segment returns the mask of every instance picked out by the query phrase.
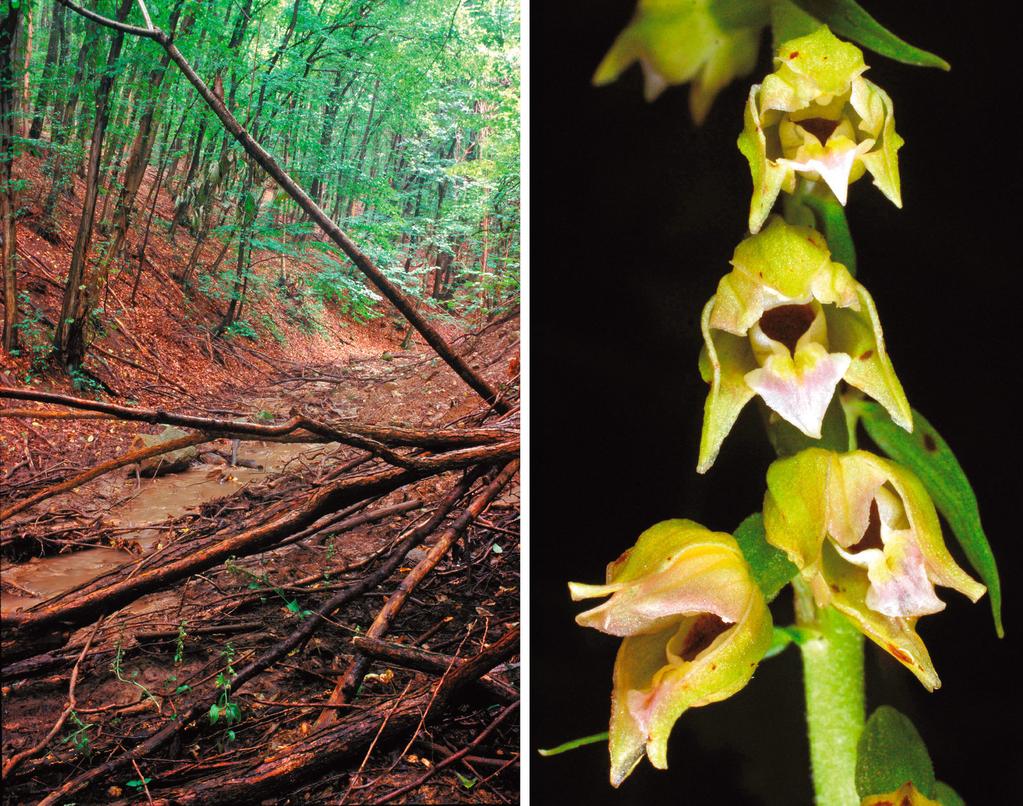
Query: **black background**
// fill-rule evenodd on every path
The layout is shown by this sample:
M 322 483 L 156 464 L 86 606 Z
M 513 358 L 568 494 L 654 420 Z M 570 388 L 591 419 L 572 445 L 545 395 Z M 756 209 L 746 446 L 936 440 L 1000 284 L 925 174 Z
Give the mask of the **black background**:
M 669 741 L 669 772 L 656 771 L 645 760 L 617 792 L 608 785 L 606 748 L 599 744 L 545 760 L 534 749 L 606 729 L 613 655 L 619 640 L 575 626 L 565 581 L 601 582 L 605 564 L 634 542 L 641 530 L 664 518 L 687 517 L 726 532 L 761 506 L 766 468 L 772 458 L 754 404 L 747 407 L 706 477 L 694 473 L 706 387 L 698 376 L 699 316 L 745 231 L 750 189 L 748 166 L 735 147 L 747 87 L 771 69 L 766 32 L 757 71 L 720 94 L 703 128 L 689 121 L 686 87 L 670 89 L 653 105 L 643 102 L 637 66 L 609 88 L 591 88 L 591 72 L 632 13 L 633 0 L 533 4 L 531 36 L 531 627 L 532 802 L 797 804 L 811 801 L 798 652 L 791 650 L 761 665 L 750 686 L 726 702 L 686 712 Z M 865 5 L 894 31 L 950 60 L 952 73 L 904 66 L 867 51 L 868 77 L 890 92 L 905 145 L 900 154 L 904 209 L 897 211 L 865 177 L 852 186 L 847 211 L 859 254 L 859 276 L 878 304 L 893 362 L 911 402 L 948 440 L 975 486 L 985 524 L 1002 569 L 1007 639 L 995 638 L 987 598 L 974 606 L 953 590 L 938 589 L 949 608 L 919 623 L 944 687 L 929 695 L 908 671 L 867 642 L 868 708 L 890 703 L 910 716 L 929 746 L 938 774 L 973 804 L 1001 802 L 1017 786 L 1019 743 L 1004 733 L 1019 717 L 1020 643 L 1023 627 L 1015 581 L 1020 559 L 1019 406 L 1021 191 L 1019 128 L 1021 27 L 999 4 L 873 1 Z M 785 593 L 773 608 L 778 624 L 790 622 Z

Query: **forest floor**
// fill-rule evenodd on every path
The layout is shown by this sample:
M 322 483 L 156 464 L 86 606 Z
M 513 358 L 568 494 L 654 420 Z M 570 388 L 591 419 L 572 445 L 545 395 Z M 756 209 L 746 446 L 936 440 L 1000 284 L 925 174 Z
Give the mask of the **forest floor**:
M 1 536 L 3 617 L 15 619 L 100 601 L 88 617 L 59 621 L 41 637 L 5 620 L 2 749 L 5 767 L 4 803 L 34 802 L 69 781 L 83 779 L 67 802 L 225 802 L 243 793 L 274 803 L 513 802 L 518 792 L 517 664 L 508 660 L 446 699 L 457 658 L 473 658 L 516 630 L 519 610 L 518 476 L 505 480 L 466 524 L 442 516 L 460 514 L 502 464 L 482 465 L 457 496 L 450 495 L 467 471 L 447 468 L 389 486 L 316 517 L 292 545 L 264 544 L 173 581 L 149 586 L 124 600 L 102 599 L 111 591 L 227 544 L 231 538 L 289 518 L 328 488 L 388 473 L 379 454 L 339 443 L 209 440 L 185 470 L 152 478 L 123 467 L 10 516 Z M 165 236 L 172 202 L 161 189 L 134 306 L 129 302 L 137 264 L 112 277 L 102 316 L 109 330 L 95 341 L 86 366 L 109 390 L 59 374 L 45 361 L 45 344 L 57 316 L 77 220 L 76 198 L 62 198 L 60 240 L 50 244 L 32 229 L 44 181 L 38 163 L 26 157 L 18 172 L 29 181 L 19 233 L 24 353 L 0 367 L 0 383 L 167 412 L 280 426 L 296 413 L 328 423 L 448 433 L 471 427 L 513 433 L 518 415 L 498 418 L 421 342 L 401 350 L 404 328 L 390 313 L 360 324 L 329 304 L 312 311 L 291 278 L 311 267 L 257 252 L 253 263 L 265 266 L 267 292 L 247 304 L 258 339 L 211 337 L 223 305 L 195 290 L 185 294 L 175 278 L 195 244 L 183 229 L 172 245 Z M 0 501 L 5 508 L 130 450 L 137 436 L 162 432 L 161 426 L 6 400 L 0 406 Z M 444 335 L 494 384 L 513 394 L 519 378 L 516 318 L 472 332 L 455 320 L 443 324 Z M 400 594 L 409 598 L 385 627 L 387 647 L 352 648 L 388 601 Z M 366 659 L 346 706 L 321 708 L 340 677 Z M 291 641 L 296 647 L 250 675 L 247 688 L 225 685 L 235 672 Z M 358 588 L 340 610 L 313 616 L 325 600 Z M 163 732 L 168 739 L 128 758 L 124 752 Z M 457 526 L 452 551 L 428 555 Z M 395 647 L 420 653 L 414 661 L 394 658 Z M 212 239 L 203 254 L 213 260 L 221 245 Z M 434 527 L 416 539 L 426 518 L 439 518 Z M 318 735 L 330 744 L 330 754 L 315 750 Z M 431 711 L 439 690 L 445 707 Z M 415 449 L 405 459 L 432 456 Z

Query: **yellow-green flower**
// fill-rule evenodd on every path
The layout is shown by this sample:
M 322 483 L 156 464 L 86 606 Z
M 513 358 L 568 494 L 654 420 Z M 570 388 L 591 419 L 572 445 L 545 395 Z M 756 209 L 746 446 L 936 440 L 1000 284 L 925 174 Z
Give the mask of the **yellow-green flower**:
M 762 0 L 640 0 L 633 19 L 617 38 L 597 69 L 592 81 L 600 86 L 614 80 L 633 63 L 639 61 L 644 74 L 646 99 L 652 101 L 669 85 L 692 82 L 690 90 L 690 111 L 697 124 L 704 120 L 717 93 L 735 77 L 748 74 L 755 66 L 760 34 L 768 19 L 768 5 Z
M 898 207 L 902 207 L 897 152 L 904 142 L 894 129 L 893 103 L 886 93 L 861 75 L 867 68 L 860 49 L 839 40 L 825 26 L 810 35 L 788 41 L 780 47 L 775 58 L 779 68 L 751 89 L 738 145 L 750 165 L 754 185 L 749 218 L 750 232 L 757 232 L 769 214 L 780 191 L 794 192 L 797 172 L 810 181 L 823 181 L 843 205 L 846 201 L 848 185 L 869 171 L 877 187 Z
M 878 400 L 901 427 L 912 431 L 912 412 L 886 352 L 880 323 L 872 297 L 841 264 L 833 262 L 823 237 L 813 229 L 786 224 L 780 217 L 773 217 L 764 230 L 738 244 L 732 260 L 733 270 L 720 281 L 716 295 L 705 306 L 701 320 L 705 345 L 700 358 L 701 375 L 711 385 L 706 404 L 698 467 L 700 473 L 710 468 L 742 408 L 757 394 L 776 414 L 812 438 L 820 438 L 823 418 L 840 379 Z
M 920 481 L 908 470 L 863 450 L 842 454 L 815 448 L 775 461 L 768 470 L 764 518 L 767 541 L 786 552 L 810 586 L 819 606 L 832 605 L 848 617 L 861 631 L 910 669 L 930 691 L 941 685 L 925 646 L 915 630 L 918 618 L 938 612 L 946 606 L 936 595 L 934 585 L 952 587 L 976 602 L 987 590 L 961 570 L 945 547 L 935 507 Z
M 746 685 L 771 642 L 772 626 L 769 610 L 734 539 L 729 534 L 713 532 L 692 521 L 676 519 L 660 523 L 643 532 L 635 546 L 607 567 L 607 585 L 568 584 L 573 600 L 610 596 L 606 602 L 577 616 L 578 623 L 624 638 L 615 661 L 609 741 L 612 784 L 617 787 L 640 761 L 645 751 L 653 766 L 666 769 L 666 744 L 673 725 L 686 709 L 726 699 Z

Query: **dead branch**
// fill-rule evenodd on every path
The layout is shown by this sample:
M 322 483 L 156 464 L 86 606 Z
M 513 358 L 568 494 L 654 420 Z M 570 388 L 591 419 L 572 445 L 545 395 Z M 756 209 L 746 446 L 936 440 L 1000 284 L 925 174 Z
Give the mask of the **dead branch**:
M 211 437 L 202 433 L 197 433 L 136 450 L 102 463 L 74 477 L 42 490 L 0 510 L 0 523 L 12 516 L 27 509 L 44 500 L 58 494 L 69 491 L 93 479 L 124 466 L 142 461 L 148 458 L 195 445 L 210 441 Z M 0 546 L 13 542 L 16 537 L 0 537 Z
M 409 534 L 393 551 L 389 560 L 385 561 L 377 570 L 339 592 L 299 625 L 288 638 L 263 654 L 238 671 L 231 682 L 232 691 L 237 692 L 249 681 L 305 643 L 331 614 L 347 603 L 375 587 L 392 575 L 409 550 L 418 545 L 440 524 L 457 502 L 484 473 L 484 468 L 478 466 L 465 474 L 439 504 L 429 521 Z M 190 723 L 208 711 L 212 702 L 201 700 L 130 750 L 113 757 L 66 782 L 39 805 L 50 806 L 79 791 L 98 778 L 126 766 L 135 758 L 150 754 L 172 739 Z
M 421 671 L 439 673 L 465 662 L 464 659 L 386 641 L 365 635 L 352 637 L 352 643 L 359 652 L 368 657 L 381 660 L 404 667 Z M 496 678 L 484 675 L 479 681 L 480 685 L 492 695 L 505 702 L 514 702 L 519 696 L 519 692 L 513 687 Z
M 492 722 L 470 743 L 457 752 L 450 755 L 429 769 L 417 779 L 411 783 L 391 791 L 386 795 L 377 799 L 375 803 L 380 804 L 387 803 L 404 794 L 413 791 L 418 788 L 436 773 L 467 756 L 474 749 L 478 746 L 519 706 L 519 702 L 515 701 L 504 708 Z
M 378 638 L 385 634 L 394 619 L 418 584 L 429 574 L 462 533 L 486 508 L 500 493 L 518 471 L 518 460 L 510 461 L 481 494 L 476 497 L 466 509 L 438 538 L 427 554 L 400 583 L 398 588 L 385 604 L 365 634 L 373 638 Z M 359 652 L 339 679 L 328 701 L 331 706 L 351 701 L 351 697 L 360 685 L 369 665 L 369 659 Z M 317 728 L 329 724 L 336 719 L 337 713 L 335 709 L 324 709 L 316 721 Z

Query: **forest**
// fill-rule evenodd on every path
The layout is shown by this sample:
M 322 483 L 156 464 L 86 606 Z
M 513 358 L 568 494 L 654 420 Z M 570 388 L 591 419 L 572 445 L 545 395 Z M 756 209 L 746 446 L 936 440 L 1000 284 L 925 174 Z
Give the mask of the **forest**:
M 519 799 L 519 612 L 520 10 L 518 0 L 6 0 L 0 16 L 0 199 L 3 320 L 0 350 L 0 529 L 4 803 L 451 802 L 508 803 Z

